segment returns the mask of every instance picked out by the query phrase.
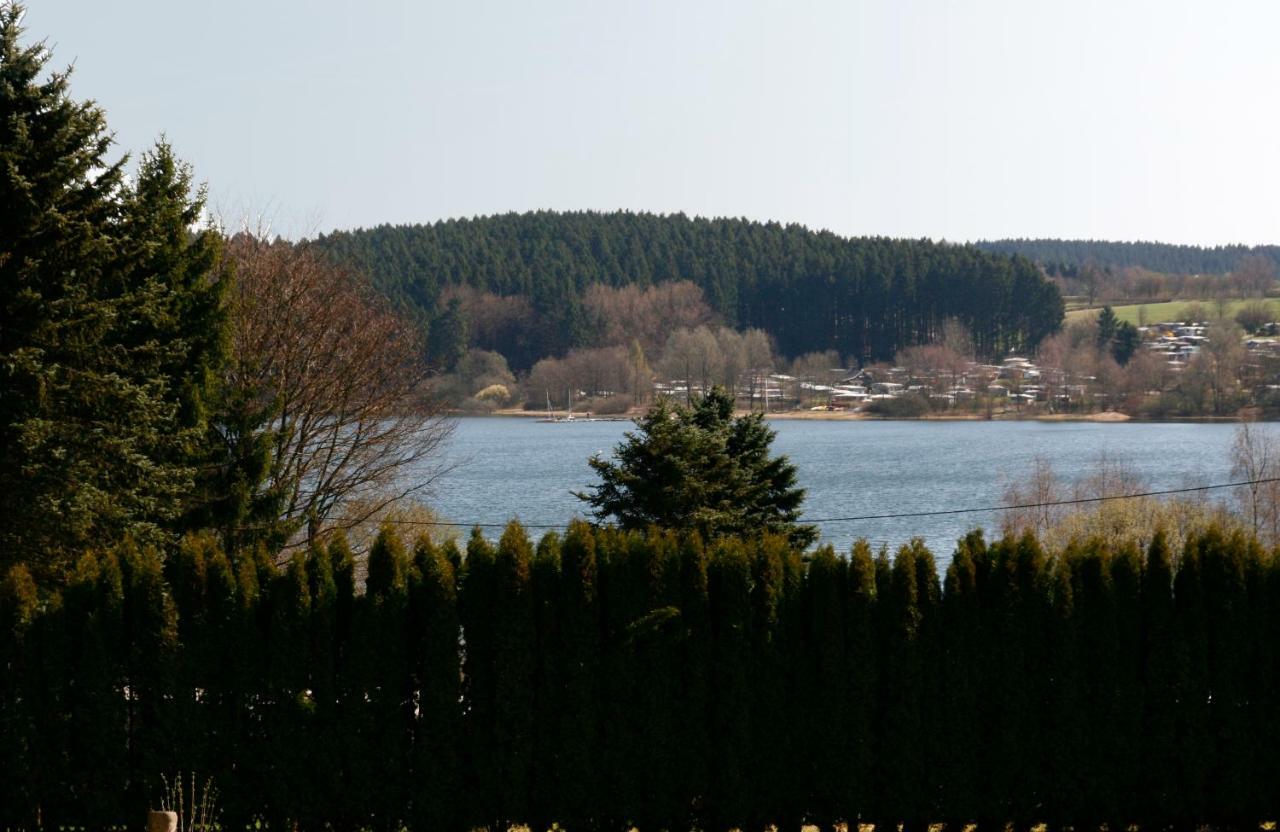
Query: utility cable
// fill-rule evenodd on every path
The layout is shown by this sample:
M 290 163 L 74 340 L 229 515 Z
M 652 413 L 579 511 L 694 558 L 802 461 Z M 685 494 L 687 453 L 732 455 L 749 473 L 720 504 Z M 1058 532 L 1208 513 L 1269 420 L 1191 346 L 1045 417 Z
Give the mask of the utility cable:
M 830 523 L 930 517 L 1079 505 L 1140 498 L 1166 496 L 1274 483 L 1280 483 L 1280 476 L 1235 482 L 1124 494 L 997 506 L 973 507 L 912 512 L 907 512 L 808 519 L 801 517 L 797 522 L 807 525 L 813 525 Z M 396 525 L 425 526 L 442 526 L 468 528 L 505 528 L 508 523 L 471 523 L 452 521 L 420 520 L 405 518 L 384 521 Z M 520 524 L 527 529 L 562 529 L 564 524 Z M 336 518 L 335 522 L 357 522 L 352 518 Z

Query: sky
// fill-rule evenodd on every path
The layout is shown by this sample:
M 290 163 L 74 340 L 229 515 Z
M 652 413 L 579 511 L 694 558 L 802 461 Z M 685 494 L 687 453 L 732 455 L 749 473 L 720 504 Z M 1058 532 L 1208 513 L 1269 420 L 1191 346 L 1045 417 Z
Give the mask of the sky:
M 57 68 L 74 63 L 73 94 L 103 105 L 121 150 L 136 153 L 164 134 L 209 188 L 211 204 L 226 221 L 266 222 L 285 235 L 538 209 L 671 212 L 793 222 L 842 234 L 966 240 L 1020 237 L 1139 239 L 1198 244 L 1280 243 L 1280 107 L 1279 2 L 1102 0 L 889 0 L 681 2 L 422 0 L 219 0 L 30 0 L 25 22 L 28 40 L 45 39 Z

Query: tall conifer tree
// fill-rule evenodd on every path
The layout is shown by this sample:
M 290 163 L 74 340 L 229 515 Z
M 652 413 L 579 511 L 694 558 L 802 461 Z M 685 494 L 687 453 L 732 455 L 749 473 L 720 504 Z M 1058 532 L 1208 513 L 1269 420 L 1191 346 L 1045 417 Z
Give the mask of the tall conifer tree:
M 374 810 L 369 820 L 377 832 L 396 830 L 405 820 L 404 811 L 408 802 L 407 785 L 400 772 L 412 770 L 411 760 L 414 713 L 412 673 L 409 664 L 410 633 L 408 623 L 410 560 L 402 541 L 388 524 L 381 529 L 369 553 L 366 592 L 358 614 L 361 649 L 358 657 L 367 703 L 361 723 L 364 730 L 362 753 L 355 766 L 364 780 L 365 804 Z
M 821 546 L 809 562 L 805 594 L 806 609 L 804 663 L 801 672 L 802 704 L 797 713 L 803 725 L 806 796 L 811 820 L 824 829 L 833 828 L 845 801 L 844 789 L 849 741 L 846 719 L 849 700 L 843 684 L 848 675 L 845 614 L 847 563 L 837 557 L 830 546 Z
M 69 72 L 45 74 L 50 55 L 43 45 L 22 46 L 21 5 L 0 6 L 0 205 L 0 410 L 0 513 L 9 520 L 0 532 L 0 563 L 26 560 L 43 583 L 64 580 L 79 550 L 89 544 L 109 544 L 128 534 L 141 541 L 161 542 L 179 520 L 192 485 L 208 368 L 217 361 L 222 324 L 216 285 L 209 274 L 214 248 L 211 236 L 187 237 L 189 223 L 200 212 L 201 194 L 191 194 L 190 175 L 163 144 L 144 158 L 134 188 L 123 185 L 123 161 L 108 158 L 112 141 L 101 109 L 69 97 Z
M 1177 787 L 1178 673 L 1179 662 L 1173 589 L 1174 585 L 1174 558 L 1163 530 L 1157 530 L 1148 547 L 1141 591 L 1142 647 L 1143 654 L 1142 677 L 1145 696 L 1143 719 L 1143 745 L 1141 749 L 1139 807 L 1145 822 L 1167 826 L 1182 818 Z
M 493 618 L 495 676 L 494 729 L 495 746 L 489 786 L 494 797 L 492 810 L 497 817 L 511 823 L 529 818 L 531 777 L 534 764 L 532 723 L 535 714 L 534 657 L 535 640 L 531 580 L 533 548 L 525 530 L 513 520 L 506 528 L 499 542 L 494 567 L 494 606 L 488 611 Z
M 495 616 L 501 612 L 497 608 L 495 551 L 477 526 L 468 539 L 461 583 L 460 611 L 464 632 L 464 692 L 469 706 L 466 715 L 466 731 L 469 739 L 464 760 L 467 767 L 469 807 L 468 822 L 475 826 L 501 824 L 496 815 L 497 797 L 495 793 L 497 742 L 496 735 L 497 683 Z
M 562 549 L 561 585 L 559 611 L 561 646 L 555 680 L 560 708 L 557 732 L 560 740 L 556 803 L 560 811 L 560 820 L 570 829 L 589 828 L 597 812 L 601 719 L 600 701 L 601 629 L 595 534 L 585 522 L 578 520 L 569 525 Z
M 740 828 L 745 819 L 744 805 L 741 796 L 748 783 L 748 768 L 753 757 L 749 729 L 749 674 L 751 608 L 750 597 L 750 564 L 741 541 L 723 538 L 714 549 L 708 574 L 712 647 L 709 722 L 711 737 L 710 781 L 707 797 L 707 822 L 714 828 Z
M 423 534 L 415 544 L 413 582 L 410 601 L 414 626 L 412 659 L 418 698 L 418 713 L 414 737 L 412 799 L 414 828 L 454 832 L 465 828 L 465 803 L 460 792 L 463 785 L 459 762 L 464 736 L 462 730 L 461 675 L 456 578 L 453 565 L 444 551 Z
M 939 779 L 942 784 L 941 799 L 943 810 L 938 820 L 950 825 L 970 821 L 979 817 L 978 793 L 981 774 L 973 763 L 981 737 L 977 720 L 969 717 L 980 710 L 980 659 L 986 647 L 982 642 L 975 556 L 980 557 L 986 546 L 981 530 L 970 533 L 960 540 L 945 574 L 944 592 L 940 611 L 941 623 L 938 634 L 942 641 L 943 658 L 940 669 L 942 680 L 941 712 L 942 724 L 937 740 L 940 750 Z

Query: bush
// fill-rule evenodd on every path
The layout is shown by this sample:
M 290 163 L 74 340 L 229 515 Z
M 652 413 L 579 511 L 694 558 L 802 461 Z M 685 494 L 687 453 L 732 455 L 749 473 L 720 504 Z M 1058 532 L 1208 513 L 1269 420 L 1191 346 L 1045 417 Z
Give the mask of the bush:
M 1160 506 L 1118 501 L 1092 508 L 1061 528 L 1066 547 L 1047 552 L 1031 530 L 988 543 L 979 531 L 961 539 L 943 577 L 921 541 L 875 555 L 864 540 L 844 558 L 824 546 L 806 556 L 779 536 L 704 541 L 655 528 L 626 532 L 574 522 L 563 539 L 552 532 L 537 546 L 513 523 L 496 548 L 475 531 L 464 559 L 455 541 L 419 537 L 410 548 L 387 526 L 375 536 L 362 580 L 342 539 L 295 556 L 286 571 L 244 553 L 231 560 L 213 544 L 191 544 L 161 571 L 157 557 L 133 549 L 85 559 L 66 591 L 37 604 L 29 577 L 14 571 L 0 585 L 0 828 L 124 828 L 175 759 L 219 784 L 220 829 L 382 829 L 607 828 L 616 817 L 641 817 L 641 829 L 797 828 L 808 819 L 875 817 L 889 827 L 972 817 L 1054 819 L 1084 831 L 1107 815 L 1153 830 L 1172 817 L 1241 827 L 1275 816 L 1276 769 L 1259 764 L 1280 740 L 1272 706 L 1280 671 L 1273 650 L 1280 568 L 1256 541 L 1229 527 L 1197 528 L 1215 512 L 1190 502 L 1166 521 L 1186 543 L 1150 530 Z M 1186 772 L 1202 785 L 1190 801 L 1164 788 Z M 837 680 L 840 695 L 813 696 Z M 1075 788 L 1055 787 L 1071 771 Z
M 1245 330 L 1250 333 L 1258 333 L 1275 318 L 1270 304 L 1262 301 L 1253 301 L 1243 306 L 1236 314 L 1235 321 Z
M 928 415 L 931 411 L 930 401 L 922 395 L 914 394 L 909 394 L 893 398 L 874 400 L 867 405 L 866 413 L 889 418 L 914 418 Z
M 482 399 L 474 396 L 470 396 L 461 400 L 456 403 L 456 409 L 461 413 L 475 415 L 485 415 L 493 413 L 499 406 L 492 400 Z
M 591 401 L 591 412 L 602 415 L 619 415 L 628 413 L 634 404 L 631 396 L 627 394 L 616 394 L 612 396 L 596 398 Z
M 1191 324 L 1200 323 L 1208 320 L 1212 317 L 1205 306 L 1199 302 L 1191 302 L 1184 306 L 1181 311 L 1181 320 L 1185 323 Z
M 510 390 L 506 385 L 494 383 L 485 387 L 473 395 L 475 399 L 486 402 L 491 402 L 494 406 L 499 407 L 505 406 L 511 399 L 512 395 Z

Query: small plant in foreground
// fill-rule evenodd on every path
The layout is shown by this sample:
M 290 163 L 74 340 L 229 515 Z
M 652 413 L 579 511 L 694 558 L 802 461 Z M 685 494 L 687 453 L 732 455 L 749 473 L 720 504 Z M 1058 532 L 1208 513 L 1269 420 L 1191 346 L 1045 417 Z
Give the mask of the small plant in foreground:
M 180 771 L 172 783 L 163 775 L 164 790 L 161 797 L 161 810 L 175 812 L 177 816 L 177 832 L 212 832 L 216 827 L 218 809 L 217 802 L 218 794 L 211 778 L 206 779 L 202 789 L 197 793 L 197 782 L 193 771 L 185 782 Z

